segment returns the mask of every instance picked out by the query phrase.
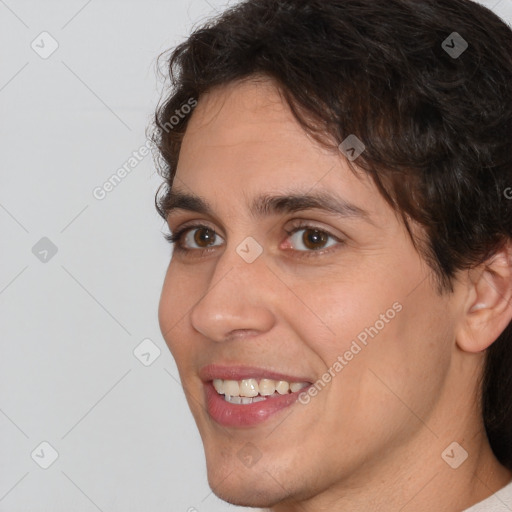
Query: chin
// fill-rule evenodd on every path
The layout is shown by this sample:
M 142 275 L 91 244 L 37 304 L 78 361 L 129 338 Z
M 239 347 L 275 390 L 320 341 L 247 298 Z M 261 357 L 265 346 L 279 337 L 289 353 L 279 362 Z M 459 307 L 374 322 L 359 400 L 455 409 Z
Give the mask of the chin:
M 266 509 L 272 507 L 286 499 L 287 492 L 283 489 L 274 481 L 271 482 L 264 477 L 264 473 L 258 472 L 252 477 L 245 480 L 239 476 L 234 477 L 234 473 L 229 476 L 222 482 L 217 484 L 208 477 L 208 481 L 213 492 L 217 497 L 224 501 L 233 505 L 245 507 L 262 508 Z M 254 483 L 259 480 L 259 484 Z
M 219 492 L 214 491 L 214 494 L 220 499 L 232 505 L 243 507 L 262 509 L 270 509 L 282 501 L 283 500 L 273 498 L 273 497 L 259 492 L 255 492 L 249 489 L 241 489 L 233 492 L 228 489 L 227 490 Z
M 222 463 L 216 456 L 211 461 L 207 461 L 208 483 L 214 494 L 219 498 L 231 504 L 244 507 L 269 508 L 286 499 L 289 493 L 276 479 L 272 478 L 271 474 L 261 462 L 249 468 L 240 468 L 240 464 L 233 463 L 229 464 L 225 459 Z

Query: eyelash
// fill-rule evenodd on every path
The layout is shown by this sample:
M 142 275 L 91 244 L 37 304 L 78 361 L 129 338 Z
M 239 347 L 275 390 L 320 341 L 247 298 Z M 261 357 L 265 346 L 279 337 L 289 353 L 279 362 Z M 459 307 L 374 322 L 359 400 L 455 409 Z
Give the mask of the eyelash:
M 188 226 L 182 228 L 173 233 L 164 234 L 164 238 L 172 245 L 174 251 L 185 255 L 194 252 L 198 253 L 198 257 L 202 257 L 213 251 L 218 246 L 201 249 L 188 249 L 183 246 L 183 236 L 189 232 L 198 229 L 207 229 L 213 232 L 214 236 L 217 236 L 217 232 L 205 224 L 197 224 Z M 333 235 L 327 231 L 316 226 L 301 222 L 290 230 L 285 230 L 286 234 L 290 237 L 298 231 L 303 230 L 316 230 L 335 240 L 338 246 L 344 244 L 344 241 Z M 340 247 L 332 246 L 325 249 L 304 251 L 294 250 L 294 252 L 301 254 L 297 257 L 304 258 L 330 253 Z

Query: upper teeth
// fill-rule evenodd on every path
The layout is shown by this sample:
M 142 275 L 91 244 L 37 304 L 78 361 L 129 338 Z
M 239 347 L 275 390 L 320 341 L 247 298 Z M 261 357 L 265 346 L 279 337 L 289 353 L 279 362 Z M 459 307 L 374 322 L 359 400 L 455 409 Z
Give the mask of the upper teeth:
M 251 378 L 238 381 L 234 380 L 213 379 L 213 386 L 219 394 L 223 394 L 231 396 L 254 397 L 258 395 L 269 396 L 276 392 L 282 395 L 291 392 L 297 392 L 310 384 L 306 382 L 288 382 L 282 380 L 278 381 L 270 379 L 255 379 Z

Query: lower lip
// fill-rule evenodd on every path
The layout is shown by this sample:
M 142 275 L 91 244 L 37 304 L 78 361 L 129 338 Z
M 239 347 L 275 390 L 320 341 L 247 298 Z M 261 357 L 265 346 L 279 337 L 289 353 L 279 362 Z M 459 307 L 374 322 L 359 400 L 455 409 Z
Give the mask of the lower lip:
M 212 382 L 205 383 L 206 404 L 208 412 L 212 419 L 223 426 L 230 427 L 246 427 L 260 424 L 276 413 L 290 406 L 296 402 L 301 392 L 307 391 L 307 387 L 295 392 L 277 396 L 261 401 L 249 404 L 233 404 L 226 401 L 223 396 L 218 394 L 214 388 Z

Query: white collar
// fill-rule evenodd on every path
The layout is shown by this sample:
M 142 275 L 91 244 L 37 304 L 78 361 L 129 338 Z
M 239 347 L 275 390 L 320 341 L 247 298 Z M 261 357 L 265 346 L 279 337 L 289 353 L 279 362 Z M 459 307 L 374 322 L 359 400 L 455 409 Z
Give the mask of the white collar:
M 510 483 L 489 497 L 465 510 L 461 512 L 512 512 L 512 481 Z

